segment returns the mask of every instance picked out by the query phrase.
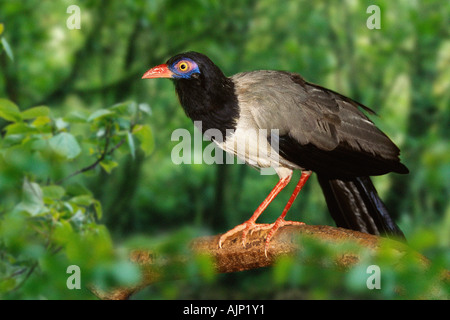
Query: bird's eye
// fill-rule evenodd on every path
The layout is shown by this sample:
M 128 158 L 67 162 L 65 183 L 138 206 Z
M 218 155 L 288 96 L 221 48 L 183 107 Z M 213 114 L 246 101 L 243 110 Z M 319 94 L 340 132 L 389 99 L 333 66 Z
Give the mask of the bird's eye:
M 180 70 L 182 72 L 186 72 L 190 70 L 190 65 L 189 63 L 185 61 L 180 61 L 182 62 L 179 62 L 177 66 L 178 70 Z

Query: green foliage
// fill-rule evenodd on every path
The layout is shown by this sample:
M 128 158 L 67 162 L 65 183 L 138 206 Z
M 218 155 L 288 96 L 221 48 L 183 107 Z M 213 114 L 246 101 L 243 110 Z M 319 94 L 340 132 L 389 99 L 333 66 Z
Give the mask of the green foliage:
M 297 256 L 281 258 L 274 268 L 274 281 L 277 286 L 285 288 L 296 288 L 300 287 L 309 294 L 311 299 L 419 299 L 447 299 L 450 294 L 449 282 L 443 281 L 443 276 L 446 271 L 445 252 L 439 254 L 440 258 L 427 265 L 419 257 L 416 251 L 410 248 L 401 246 L 394 242 L 387 240 L 381 243 L 380 247 L 374 253 L 363 247 L 358 247 L 355 243 L 332 244 L 302 237 L 298 240 L 304 251 Z M 358 263 L 353 266 L 343 269 L 336 265 L 336 260 L 345 258 L 349 252 L 356 253 L 360 256 Z M 369 288 L 366 282 L 371 282 L 369 278 L 372 274 L 369 266 L 377 266 L 380 271 L 380 288 Z
M 0 40 L 2 47 L 3 51 L 4 50 L 11 61 L 14 61 L 14 56 L 11 48 L 7 40 L 2 35 L 2 34 L 4 30 L 4 24 L 2 23 L 0 23 Z
M 40 106 L 21 111 L 14 103 L 6 99 L 0 99 L 0 117 L 7 121 L 0 147 L 0 191 L 9 198 L 0 205 L 0 277 L 0 292 L 6 293 L 6 298 L 57 298 L 60 293 L 66 291 L 70 297 L 70 291 L 65 287 L 66 269 L 70 264 L 78 265 L 83 271 L 83 281 L 95 283 L 101 289 L 114 285 L 125 285 L 135 283 L 140 277 L 138 268 L 129 262 L 126 256 L 118 257 L 108 230 L 98 222 L 103 216 L 102 205 L 86 187 L 75 180 L 77 176 L 89 171 L 103 169 L 109 174 L 117 166 L 116 153 L 133 154 L 137 152 L 134 140 L 138 140 L 144 153 L 151 154 L 153 145 L 150 126 L 139 123 L 144 115 L 134 102 L 127 102 L 90 113 L 76 113 L 60 118 L 54 117 L 48 107 Z M 82 126 L 84 135 L 75 135 L 71 132 L 75 126 Z M 135 138 L 133 131 L 135 126 L 147 133 Z M 90 160 L 91 164 L 78 170 L 74 170 Z M 77 298 L 93 296 L 87 291 Z M 129 148 L 121 147 L 127 140 Z M 46 282 L 38 281 L 41 276 Z
M 273 267 L 232 274 L 214 274 L 210 259 L 204 256 L 192 257 L 185 243 L 199 232 L 185 228 L 178 232 L 152 239 L 144 238 L 135 238 L 126 244 L 129 248 L 141 248 L 155 253 L 154 262 L 162 261 L 162 266 L 155 265 L 155 270 L 160 276 L 159 281 L 137 294 L 135 298 L 169 299 L 243 299 L 249 295 L 256 299 L 396 299 L 400 300 L 417 299 L 448 299 L 450 295 L 450 284 L 446 268 L 450 258 L 445 248 L 440 248 L 433 261 L 424 261 L 415 249 L 390 240 L 382 241 L 376 252 L 352 242 L 345 243 L 332 243 L 311 238 L 306 235 L 298 237 L 298 245 L 302 248 L 296 255 L 280 257 Z M 374 274 L 370 266 L 376 266 L 379 271 L 379 288 L 373 288 L 369 285 L 376 282 L 371 278 Z M 432 244 L 430 240 L 413 239 L 422 245 L 428 242 L 428 246 L 436 248 L 436 243 Z M 430 238 L 429 232 L 425 232 L 420 237 Z M 348 266 L 342 267 L 343 260 L 349 261 Z M 166 281 L 175 279 L 178 281 Z
M 123 245 L 130 250 L 143 250 L 147 252 L 151 252 L 154 263 L 152 266 L 160 276 L 158 281 L 172 281 L 175 279 L 189 279 L 188 281 L 198 285 L 215 283 L 217 276 L 214 270 L 212 258 L 206 255 L 193 253 L 189 246 L 191 240 L 199 235 L 201 231 L 193 228 L 185 227 L 169 234 L 164 234 L 152 237 L 146 236 L 137 236 L 129 238 Z M 177 285 L 171 287 L 175 290 Z M 175 294 L 175 291 L 171 291 L 171 294 Z M 172 296 L 171 298 L 176 298 L 176 296 Z

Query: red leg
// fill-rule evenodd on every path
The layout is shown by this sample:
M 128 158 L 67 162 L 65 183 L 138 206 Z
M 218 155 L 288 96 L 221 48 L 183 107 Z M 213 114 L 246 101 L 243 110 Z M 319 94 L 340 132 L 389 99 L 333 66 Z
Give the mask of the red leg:
M 245 243 L 246 237 L 250 229 L 257 226 L 255 222 L 261 214 L 267 207 L 270 203 L 289 182 L 292 176 L 292 173 L 286 177 L 280 180 L 275 186 L 270 193 L 266 198 L 260 205 L 256 210 L 250 219 L 243 223 L 235 227 L 224 234 L 220 237 L 219 242 L 219 247 L 221 248 L 224 241 L 231 235 L 243 230 L 242 235 L 242 243 L 245 248 Z
M 267 257 L 267 251 L 270 240 L 279 228 L 285 225 L 304 225 L 303 222 L 292 221 L 288 221 L 284 220 L 285 217 L 292 204 L 310 176 L 312 172 L 308 171 L 309 172 L 302 172 L 300 179 L 294 190 L 283 211 L 279 218 L 275 222 L 271 224 L 263 224 L 256 227 L 251 232 L 263 229 L 270 229 L 270 230 L 266 237 L 265 244 L 265 253 Z

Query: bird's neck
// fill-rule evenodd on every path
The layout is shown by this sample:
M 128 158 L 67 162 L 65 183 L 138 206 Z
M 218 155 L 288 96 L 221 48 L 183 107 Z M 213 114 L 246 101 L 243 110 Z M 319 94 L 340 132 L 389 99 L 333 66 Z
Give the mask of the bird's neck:
M 209 129 L 216 129 L 220 131 L 225 140 L 227 129 L 235 130 L 236 125 L 236 121 L 239 116 L 239 109 L 237 97 L 235 93 L 234 84 L 231 79 L 224 76 L 219 79 L 214 79 L 214 81 L 205 81 L 204 79 L 186 80 L 183 79 L 176 82 L 176 90 L 181 104 L 187 115 L 194 121 L 201 121 L 202 134 Z

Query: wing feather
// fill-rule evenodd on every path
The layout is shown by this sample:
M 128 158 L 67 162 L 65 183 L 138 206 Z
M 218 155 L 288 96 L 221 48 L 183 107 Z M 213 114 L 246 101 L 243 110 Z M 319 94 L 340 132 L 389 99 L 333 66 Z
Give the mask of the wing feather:
M 320 172 L 331 171 L 340 176 L 355 176 L 383 174 L 392 171 L 403 173 L 409 172 L 399 159 L 399 149 L 360 109 L 373 113 L 370 109 L 355 101 L 331 90 L 307 82 L 297 74 L 278 71 L 256 71 L 234 75 L 233 79 L 241 110 L 241 116 L 251 118 L 253 124 L 260 129 L 279 129 L 279 153 L 288 160 L 306 169 Z

